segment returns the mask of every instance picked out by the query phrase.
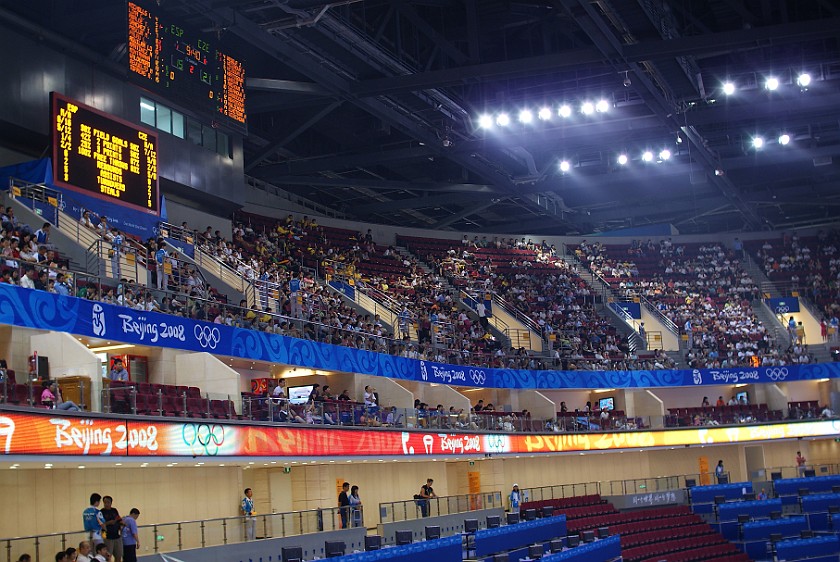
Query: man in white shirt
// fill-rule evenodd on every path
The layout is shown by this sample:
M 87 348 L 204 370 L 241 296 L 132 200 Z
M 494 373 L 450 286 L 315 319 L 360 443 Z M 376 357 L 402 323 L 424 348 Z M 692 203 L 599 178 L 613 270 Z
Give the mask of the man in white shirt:
M 26 288 L 31 289 L 35 289 L 35 284 L 34 282 L 37 277 L 35 269 L 36 268 L 30 267 L 26 269 L 26 270 L 20 281 L 20 286 Z
M 79 542 L 78 551 L 78 555 L 75 562 L 91 562 L 91 547 L 90 542 L 86 541 Z
M 101 562 L 110 562 L 111 557 L 106 544 L 105 543 L 101 543 L 96 545 L 96 555 L 90 560 Z

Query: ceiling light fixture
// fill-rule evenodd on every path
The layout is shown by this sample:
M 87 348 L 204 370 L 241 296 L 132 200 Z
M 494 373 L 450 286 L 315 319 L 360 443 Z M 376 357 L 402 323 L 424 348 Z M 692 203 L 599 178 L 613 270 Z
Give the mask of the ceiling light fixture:
M 775 77 L 769 77 L 765 83 L 765 88 L 770 91 L 774 91 L 777 90 L 780 84 L 779 79 Z

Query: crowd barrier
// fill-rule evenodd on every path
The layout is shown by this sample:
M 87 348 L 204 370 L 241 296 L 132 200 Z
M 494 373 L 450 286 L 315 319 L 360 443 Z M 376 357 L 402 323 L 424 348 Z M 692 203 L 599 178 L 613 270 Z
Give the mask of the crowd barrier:
M 521 546 L 548 540 L 567 535 L 566 516 L 560 515 L 531 521 L 527 521 L 512 525 L 508 525 L 491 529 L 478 530 L 475 535 L 475 553 L 477 557 L 484 556 L 513 549 Z

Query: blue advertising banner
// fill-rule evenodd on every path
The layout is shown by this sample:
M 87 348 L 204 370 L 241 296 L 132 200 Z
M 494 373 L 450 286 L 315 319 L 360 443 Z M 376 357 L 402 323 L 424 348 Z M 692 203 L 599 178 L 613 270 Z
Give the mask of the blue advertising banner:
M 636 302 L 615 302 L 615 301 L 610 304 L 616 312 L 621 314 L 622 309 L 631 319 L 641 320 L 641 307 L 640 303 Z
M 165 241 L 179 252 L 193 259 L 195 258 L 195 245 L 182 240 L 178 240 L 166 237 L 165 236 Z
M 799 301 L 797 297 L 785 297 L 781 298 L 769 298 L 765 299 L 765 302 L 770 309 L 776 314 L 797 313 L 800 311 Z
M 840 377 L 840 363 L 751 368 L 629 371 L 538 371 L 460 366 L 407 358 L 338 346 L 158 313 L 139 311 L 133 309 L 4 284 L 0 284 L 0 323 L 29 328 L 65 332 L 76 335 L 101 338 L 124 343 L 172 348 L 312 368 L 458 386 L 524 389 L 650 388 L 654 387 L 772 383 Z

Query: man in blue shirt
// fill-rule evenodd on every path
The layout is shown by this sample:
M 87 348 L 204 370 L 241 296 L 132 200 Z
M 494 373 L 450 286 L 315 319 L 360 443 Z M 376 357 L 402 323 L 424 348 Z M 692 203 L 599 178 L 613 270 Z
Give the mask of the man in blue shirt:
M 124 367 L 122 359 L 116 358 L 113 363 L 113 366 L 109 374 L 109 379 L 112 381 L 116 381 L 127 382 L 129 379 L 129 373 Z
M 54 286 L 55 293 L 64 296 L 70 296 L 70 290 L 66 283 L 66 279 L 63 273 L 57 274 L 56 279 Z
M 138 529 L 136 522 L 141 512 L 136 508 L 132 508 L 129 515 L 123 519 L 122 535 L 123 547 L 123 562 L 137 562 L 136 552 L 139 545 Z
M 512 491 L 509 496 L 510 512 L 514 513 L 518 513 L 519 511 L 521 500 L 521 493 L 519 489 L 518 484 L 514 484 Z
M 256 513 L 254 510 L 253 493 L 251 488 L 246 488 L 244 491 L 245 496 L 242 500 L 240 509 L 242 514 L 245 518 L 245 522 L 246 540 L 250 541 L 255 540 L 256 526 Z
M 123 237 L 117 228 L 112 228 L 111 235 L 111 246 L 112 246 L 110 254 L 112 267 L 112 277 L 118 280 L 121 276 L 121 264 L 120 259 L 123 241 Z
M 162 238 L 159 242 L 159 246 L 155 254 L 157 274 L 156 278 L 158 290 L 164 290 L 168 289 L 168 276 L 165 272 L 165 265 L 169 256 L 164 246 Z
M 45 222 L 42 227 L 35 232 L 36 240 L 38 245 L 48 245 L 50 242 L 50 223 Z
M 103 543 L 102 533 L 105 528 L 105 520 L 99 508 L 102 497 L 97 493 L 93 493 L 90 497 L 90 506 L 83 511 L 83 520 L 84 530 L 91 534 L 91 539 L 94 545 Z

